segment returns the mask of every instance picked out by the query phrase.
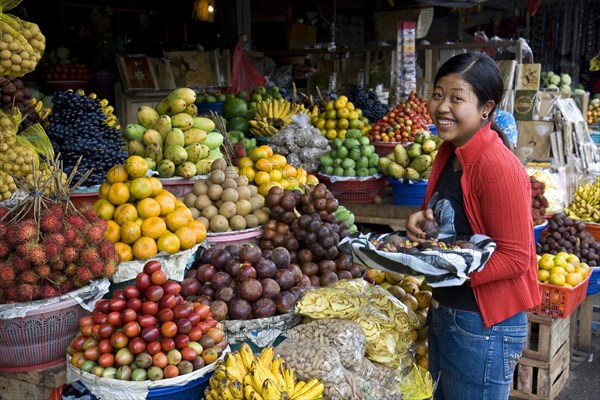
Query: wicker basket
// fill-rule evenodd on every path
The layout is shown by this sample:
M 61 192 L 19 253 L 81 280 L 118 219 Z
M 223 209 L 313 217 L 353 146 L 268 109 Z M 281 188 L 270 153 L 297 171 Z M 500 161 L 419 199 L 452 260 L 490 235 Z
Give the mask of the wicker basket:
M 0 371 L 11 372 L 21 372 L 45 368 L 64 362 L 67 347 L 76 334 L 79 328 L 79 319 L 88 313 L 74 298 L 61 302 L 57 302 L 41 307 L 22 318 L 4 319 L 0 320 Z
M 317 176 L 319 181 L 326 185 L 338 201 L 357 203 L 373 203 L 375 196 L 384 196 L 385 182 L 384 177 L 375 177 L 364 180 L 354 179 L 332 182 L 328 176 L 319 174 Z

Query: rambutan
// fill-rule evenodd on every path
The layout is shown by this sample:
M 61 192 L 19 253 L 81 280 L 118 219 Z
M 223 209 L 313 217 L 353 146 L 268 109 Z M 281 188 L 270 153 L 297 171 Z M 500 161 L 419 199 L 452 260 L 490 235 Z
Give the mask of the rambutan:
M 68 293 L 74 290 L 75 288 L 73 284 L 69 281 L 67 279 L 58 289 L 60 293 L 61 294 Z
M 5 238 L 6 242 L 12 247 L 16 247 L 19 242 L 18 243 L 17 231 L 18 229 L 16 225 L 6 225 L 6 229 Z
M 61 271 L 65 268 L 65 264 L 64 260 L 60 259 L 54 261 L 52 261 L 50 265 L 52 270 L 57 271 Z
M 46 236 L 46 239 L 58 242 L 61 246 L 64 246 L 66 243 L 66 239 L 64 235 L 60 233 L 53 233 L 51 234 Z
M 8 286 L 12 284 L 14 282 L 16 275 L 15 271 L 12 265 L 8 262 L 0 262 L 0 285 L 3 286 Z
M 95 224 L 90 226 L 88 230 L 86 232 L 86 236 L 88 240 L 88 242 L 95 244 L 100 242 L 104 239 L 104 235 L 106 231 L 106 227 L 104 228 L 101 227 Z
M 48 260 L 53 262 L 57 261 L 60 257 L 62 253 L 63 247 L 60 243 L 51 239 L 45 239 L 42 244 Z
M 47 259 L 46 258 L 46 254 L 42 245 L 38 243 L 30 243 L 27 247 L 27 252 L 26 256 L 29 261 L 34 264 L 42 264 L 46 263 Z
M 3 259 L 8 256 L 12 249 L 11 248 L 5 240 L 0 239 L 0 259 Z
M 28 260 L 27 260 L 23 257 L 16 255 L 10 258 L 10 262 L 11 262 L 15 271 L 24 271 L 30 269 L 31 266 Z
M 45 264 L 39 264 L 34 267 L 34 272 L 41 278 L 45 278 L 49 276 L 51 272 L 51 269 L 49 265 Z
M 12 303 L 16 301 L 17 299 L 17 287 L 15 286 L 10 286 L 5 288 L 4 289 L 4 295 L 5 303 Z
M 78 236 L 77 230 L 71 227 L 69 227 L 64 230 L 63 234 L 66 241 L 66 242 L 71 243 L 75 240 Z
M 91 206 L 89 205 L 85 205 L 78 210 L 88 221 L 93 223 L 99 219 L 99 215 L 97 211 Z
M 91 246 L 86 248 L 81 252 L 81 259 L 84 264 L 89 266 L 90 265 L 94 263 L 99 261 L 100 259 L 97 249 Z
M 17 242 L 25 242 L 37 238 L 39 233 L 38 228 L 34 220 L 30 219 L 26 219 L 28 220 L 24 220 L 17 225 L 16 234 L 16 238 Z
M 43 233 L 48 233 L 57 232 L 61 230 L 63 227 L 62 221 L 60 217 L 56 215 L 51 213 L 46 212 L 40 216 L 40 227 Z
M 32 270 L 26 270 L 20 272 L 18 277 L 20 281 L 25 283 L 32 284 L 36 283 L 39 279 L 39 276 Z
M 93 279 L 93 276 L 91 272 L 87 267 L 82 265 L 82 266 L 77 267 L 76 271 L 75 272 L 75 276 L 79 281 L 84 282 L 84 285 L 81 286 L 83 286 Z
M 79 254 L 76 248 L 71 246 L 67 246 L 63 251 L 63 258 L 64 260 L 67 264 L 75 262 L 78 258 Z
M 58 288 L 62 286 L 67 280 L 67 277 L 63 274 L 59 272 L 55 271 L 52 271 L 48 277 L 46 279 L 50 282 L 56 287 Z
M 67 265 L 66 266 L 63 271 L 65 275 L 69 276 L 73 276 L 76 272 L 78 265 L 72 262 Z
M 37 298 L 39 293 L 39 288 L 37 288 L 33 285 L 28 283 L 23 283 L 17 286 L 17 301 L 24 302 L 31 301 Z
M 7 226 L 5 222 L 1 221 L 0 222 L 0 237 L 5 237 L 5 236 L 7 232 Z
M 85 219 L 81 216 L 77 214 L 73 213 L 69 214 L 64 217 L 65 222 L 72 226 L 74 228 L 78 230 L 83 230 L 86 224 L 86 223 Z
M 111 262 L 113 261 L 105 263 L 103 273 L 103 275 L 110 278 L 111 277 L 116 273 L 118 267 L 118 263 L 116 262 Z
M 102 278 L 104 275 L 104 265 L 102 262 L 98 261 L 97 262 L 90 264 L 89 268 L 94 278 L 95 279 Z
M 6 215 L 8 214 L 9 210 L 8 208 L 4 207 L 0 207 L 0 218 L 2 218 Z
M 116 254 L 115 244 L 107 240 L 103 240 L 100 244 L 98 248 L 98 252 L 101 258 L 106 261 L 114 259 Z
M 54 204 L 49 205 L 47 211 L 55 215 L 59 218 L 62 219 L 64 215 L 65 211 L 65 205 L 58 203 L 54 203 Z
M 40 297 L 44 299 L 46 299 L 58 296 L 60 294 L 59 292 L 53 285 L 49 284 L 45 284 L 41 286 L 40 293 Z
M 108 222 L 103 219 L 97 219 L 94 223 L 94 225 L 99 227 L 105 231 L 108 229 Z
M 82 236 L 78 236 L 73 240 L 72 245 L 76 248 L 83 248 L 85 245 L 85 241 Z

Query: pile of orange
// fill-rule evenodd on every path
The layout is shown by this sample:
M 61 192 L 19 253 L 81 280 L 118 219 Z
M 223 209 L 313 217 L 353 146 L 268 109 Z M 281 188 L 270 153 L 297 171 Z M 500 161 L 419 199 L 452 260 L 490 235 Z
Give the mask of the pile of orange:
M 331 140 L 337 138 L 344 139 L 348 129 L 359 129 L 365 136 L 371 128 L 367 118 L 362 115 L 362 111 L 354 106 L 354 104 L 348 100 L 346 96 L 342 95 L 338 99 L 327 101 L 324 112 L 319 112 L 319 107 L 315 106 L 312 111 L 311 116 L 311 124 L 320 130 L 322 135 Z
M 171 193 L 163 188 L 159 179 L 146 176 L 148 165 L 145 159 L 139 156 L 134 155 L 129 157 L 124 165 L 116 165 L 107 172 L 106 181 L 100 186 L 98 199 L 93 206 L 102 218 L 108 222 L 108 228 L 104 237 L 113 242 L 123 262 L 135 259 L 147 259 L 163 251 L 171 254 L 191 248 L 205 239 L 207 230 L 202 222 L 194 220 L 190 209 Z
M 548 283 L 557 286 L 571 288 L 577 285 L 586 279 L 590 272 L 590 267 L 585 263 L 580 261 L 576 255 L 564 252 L 560 252 L 555 255 L 546 253 L 538 257 L 538 280 L 543 283 Z
M 302 168 L 296 168 L 292 165 L 287 163 L 287 159 L 282 155 L 274 153 L 271 147 L 266 145 L 262 145 L 253 149 L 249 155 L 240 159 L 237 166 L 239 174 L 247 177 L 249 182 L 253 182 L 258 188 L 258 193 L 266 197 L 271 187 L 277 186 L 283 189 L 294 189 L 305 184 L 317 184 L 318 182 L 314 176 L 308 175 L 307 171 Z

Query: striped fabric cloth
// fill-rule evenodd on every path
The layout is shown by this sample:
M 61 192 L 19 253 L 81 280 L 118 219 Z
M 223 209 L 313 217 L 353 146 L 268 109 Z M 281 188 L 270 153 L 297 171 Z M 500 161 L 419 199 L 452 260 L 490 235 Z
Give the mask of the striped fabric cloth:
M 455 240 L 461 239 L 473 243 L 477 249 L 437 250 L 429 250 L 412 254 L 402 253 L 395 253 L 377 250 L 372 241 L 376 240 L 382 242 L 390 235 L 395 234 L 405 237 L 405 232 L 394 232 L 381 235 L 372 233 L 368 234 L 357 233 L 342 240 L 340 247 L 346 252 L 352 255 L 354 262 L 368 267 L 390 272 L 414 275 L 423 275 L 427 283 L 432 287 L 439 287 L 460 286 L 467 280 L 470 273 L 482 270 L 496 248 L 496 244 L 489 237 L 478 234 L 468 237 L 454 237 L 442 240 L 448 244 Z

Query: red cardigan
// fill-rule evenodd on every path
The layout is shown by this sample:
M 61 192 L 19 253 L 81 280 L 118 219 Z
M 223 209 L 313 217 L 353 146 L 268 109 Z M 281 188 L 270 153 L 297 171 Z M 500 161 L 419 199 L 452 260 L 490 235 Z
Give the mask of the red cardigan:
M 537 266 L 531 207 L 531 188 L 529 178 L 519 160 L 502 142 L 495 131 L 488 124 L 481 129 L 463 146 L 456 149 L 452 143 L 444 142 L 440 148 L 432 168 L 426 194 L 422 208 L 425 209 L 434 191 L 442 170 L 453 152 L 459 157 L 463 170 L 461 181 L 465 210 L 472 232 L 491 237 L 498 247 L 482 271 L 470 274 L 470 284 L 473 290 L 486 327 L 496 324 L 522 311 L 529 310 L 541 302 L 537 276 Z

